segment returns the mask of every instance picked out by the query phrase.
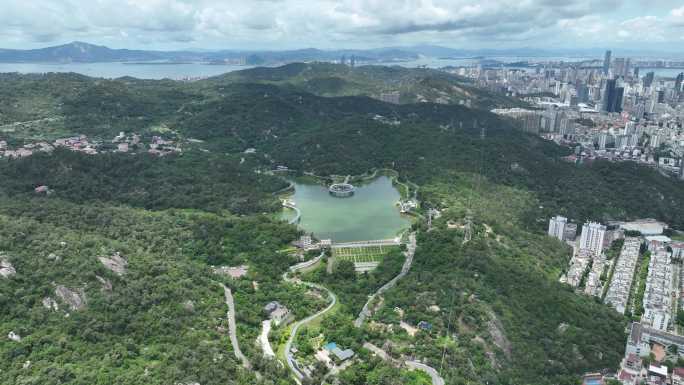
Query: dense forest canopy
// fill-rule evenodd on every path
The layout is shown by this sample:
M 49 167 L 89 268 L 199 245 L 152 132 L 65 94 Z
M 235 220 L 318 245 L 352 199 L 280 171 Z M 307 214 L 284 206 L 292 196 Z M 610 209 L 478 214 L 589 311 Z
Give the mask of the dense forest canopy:
M 352 322 L 367 296 L 400 270 L 403 254 L 392 253 L 374 274 L 358 276 L 344 263 L 330 275 L 323 267 L 304 276 L 337 292 L 340 302 L 332 314 L 304 333 L 322 333 L 354 347 L 364 359 L 340 374 L 341 383 L 390 385 L 396 377 L 413 384 L 424 384 L 426 378 L 390 367 L 359 347 L 366 340 L 439 367 L 445 356 L 447 384 L 486 383 L 575 384 L 580 372 L 615 367 L 624 349 L 624 318 L 607 307 L 574 293 L 556 281 L 568 262 L 568 247 L 543 235 L 549 217 L 560 213 L 576 221 L 654 217 L 684 229 L 684 185 L 637 164 L 600 162 L 576 166 L 562 160 L 569 150 L 520 131 L 483 109 L 468 109 L 456 101 L 468 92 L 484 108 L 509 102 L 437 71 L 374 67 L 349 68 L 322 64 L 298 64 L 272 69 L 256 69 L 196 82 L 91 79 L 76 74 L 0 75 L 0 123 L 14 128 L 0 134 L 11 145 L 81 133 L 106 142 L 121 131 L 149 136 L 158 134 L 160 126 L 184 147 L 182 152 L 161 157 L 141 153 L 85 155 L 61 149 L 20 159 L 0 160 L 0 255 L 14 265 L 17 275 L 0 281 L 1 333 L 15 332 L 23 337 L 20 342 L 0 338 L 0 382 L 93 384 L 178 383 L 293 384 L 284 368 L 264 358 L 255 344 L 266 303 L 275 300 L 287 305 L 298 320 L 324 307 L 326 301 L 282 280 L 282 275 L 297 259 L 282 251 L 301 234 L 295 227 L 274 219 L 281 205 L 275 194 L 289 184 L 268 172 L 281 164 L 298 173 L 357 175 L 379 167 L 397 170 L 400 180 L 416 183 L 423 208 L 438 208 L 443 214 L 430 228 L 417 219 L 418 247 L 411 272 L 385 295 L 383 307 L 372 318 L 373 327 L 353 328 Z M 239 340 L 256 371 L 245 371 L 234 358 L 225 331 L 226 321 L 221 282 L 235 291 Z M 425 89 L 452 89 L 451 104 L 415 103 L 410 94 Z M 372 97 L 392 83 L 402 84 L 402 105 L 384 103 Z M 243 265 L 250 267 L 246 279 L 234 280 L 212 273 L 212 266 Z M 74 310 L 56 296 L 58 286 L 87 298 L 85 308 Z M 117 253 L 127 260 L 126 272 L 120 275 L 106 268 L 99 259 Z M 429 322 L 432 328 L 410 337 L 398 322 Z M 462 225 L 467 216 L 473 217 L 474 239 L 465 245 Z M 272 340 L 281 344 L 287 329 L 273 330 Z M 39 195 L 33 189 L 45 184 L 51 193 Z M 389 333 L 381 325 L 395 325 L 398 332 Z M 56 310 L 46 298 L 58 301 Z

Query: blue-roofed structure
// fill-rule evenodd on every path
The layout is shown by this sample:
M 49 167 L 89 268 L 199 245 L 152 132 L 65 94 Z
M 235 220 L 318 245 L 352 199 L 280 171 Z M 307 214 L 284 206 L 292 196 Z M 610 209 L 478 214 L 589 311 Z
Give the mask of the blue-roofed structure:
M 324 349 L 329 350 L 327 351 L 333 352 L 331 351 L 337 348 L 337 346 L 335 342 L 329 342 L 328 344 L 324 345 Z
M 354 356 L 354 351 L 350 349 L 343 350 L 339 348 L 335 342 L 329 342 L 328 344 L 324 345 L 324 349 L 328 350 L 331 353 L 340 361 L 344 361 Z

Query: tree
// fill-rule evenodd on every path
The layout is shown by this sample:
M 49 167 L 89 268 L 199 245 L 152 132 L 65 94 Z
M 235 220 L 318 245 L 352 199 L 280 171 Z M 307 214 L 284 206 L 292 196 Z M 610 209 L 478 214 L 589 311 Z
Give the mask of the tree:
M 347 260 L 343 260 L 336 263 L 334 275 L 336 279 L 348 281 L 348 280 L 352 281 L 356 280 L 356 274 L 355 267 L 353 262 Z

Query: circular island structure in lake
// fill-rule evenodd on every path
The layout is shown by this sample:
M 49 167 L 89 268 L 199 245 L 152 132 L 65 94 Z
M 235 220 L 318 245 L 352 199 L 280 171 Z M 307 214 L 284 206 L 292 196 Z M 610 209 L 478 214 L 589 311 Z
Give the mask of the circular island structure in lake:
M 346 183 L 334 183 L 329 188 L 329 192 L 332 196 L 339 197 L 349 197 L 353 195 L 355 191 L 355 187 L 353 185 Z

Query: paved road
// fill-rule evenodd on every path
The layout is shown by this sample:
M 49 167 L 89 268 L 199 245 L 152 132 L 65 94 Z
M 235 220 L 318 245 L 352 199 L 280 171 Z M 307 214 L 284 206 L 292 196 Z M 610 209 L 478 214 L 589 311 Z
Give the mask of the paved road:
M 320 261 L 324 255 L 324 253 L 321 253 L 320 255 L 310 260 L 299 263 L 290 267 L 289 270 L 292 272 L 303 270 L 312 266 Z M 285 275 L 282 277 L 286 280 L 288 280 L 287 276 Z
M 230 339 L 234 352 L 236 358 L 241 361 L 244 367 L 248 369 L 251 369 L 251 364 L 247 358 L 242 352 L 239 345 L 236 333 L 235 308 L 234 301 L 231 290 L 223 284 L 221 284 L 224 290 L 225 298 L 225 302 L 229 309 L 227 314 L 229 323 L 229 335 Z
M 5 129 L 19 126 L 23 125 L 36 123 L 41 122 L 52 122 L 65 119 L 62 117 L 52 117 L 50 118 L 43 118 L 34 120 L 17 122 L 13 122 L 8 124 L 2 125 L 0 125 L 0 129 Z
M 290 335 L 285 346 L 285 355 L 288 366 L 295 376 L 297 382 L 301 384 L 301 380 L 304 379 L 304 374 L 300 369 L 291 351 L 293 343 L 299 329 L 303 326 L 326 313 L 334 307 L 337 302 L 337 298 L 334 293 L 323 286 L 305 281 L 296 281 L 288 276 L 287 272 L 283 274 L 283 278 L 285 281 L 303 285 L 327 292 L 330 302 L 326 308 L 310 316 L 295 323 L 292 327 Z M 301 263 L 290 268 L 293 273 L 298 270 L 298 266 L 302 265 Z M 317 257 L 318 259 L 322 258 L 323 253 Z
M 405 363 L 409 368 L 423 371 L 427 373 L 431 378 L 433 385 L 444 385 L 445 383 L 444 379 L 440 376 L 436 369 L 422 363 L 414 361 L 405 361 Z
M 436 369 L 422 363 L 415 361 L 411 361 L 407 360 L 403 363 L 409 368 L 415 370 L 420 370 L 428 374 L 431 378 L 433 385 L 444 385 L 445 383 L 444 379 L 440 376 Z M 400 366 L 400 361 L 393 358 L 386 352 L 377 346 L 367 342 L 363 343 L 363 347 L 373 352 L 380 358 L 385 361 L 387 361 L 396 367 Z
M 394 364 L 398 365 L 398 361 L 397 361 L 392 358 L 383 350 L 375 345 L 368 342 L 364 342 L 363 347 L 369 350 L 374 353 L 380 358 L 385 361 L 390 361 Z
M 268 336 L 271 329 L 271 320 L 264 320 L 262 323 L 262 330 L 260 335 L 258 339 L 263 351 L 264 357 L 275 357 L 275 354 L 268 339 Z
M 375 298 L 382 294 L 382 293 L 396 285 L 397 282 L 407 274 L 411 267 L 416 247 L 416 240 L 415 233 L 411 233 L 409 236 L 409 242 L 407 246 L 407 250 L 405 253 L 406 259 L 403 265 L 400 273 L 391 280 L 381 287 L 373 294 L 368 299 L 356 320 L 354 322 L 355 327 L 360 327 L 364 323 L 366 318 L 370 316 L 370 307 Z

